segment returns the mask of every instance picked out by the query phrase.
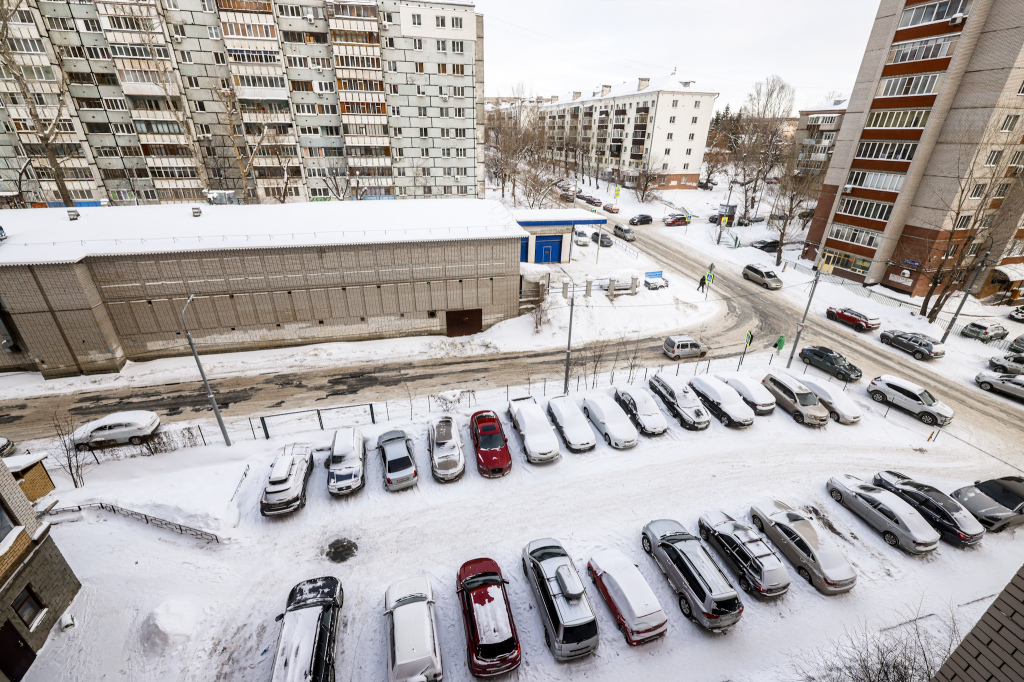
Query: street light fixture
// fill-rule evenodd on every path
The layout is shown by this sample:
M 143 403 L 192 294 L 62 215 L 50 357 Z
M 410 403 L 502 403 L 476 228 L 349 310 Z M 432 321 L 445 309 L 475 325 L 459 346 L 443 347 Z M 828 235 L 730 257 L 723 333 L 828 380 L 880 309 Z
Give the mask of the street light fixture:
M 564 387 L 564 394 L 568 395 L 569 387 L 571 356 L 571 336 L 574 310 L 575 288 L 575 284 L 574 280 L 565 269 L 560 266 L 560 270 L 568 277 L 573 288 L 573 292 L 570 298 L 570 318 L 568 330 L 568 337 L 565 366 Z
M 230 447 L 231 442 L 213 393 L 208 382 L 205 372 L 201 363 L 193 340 L 185 322 L 185 312 L 195 297 L 194 295 L 190 295 L 184 307 L 181 312 L 181 317 L 183 328 L 198 368 L 211 405 L 223 436 L 225 444 Z

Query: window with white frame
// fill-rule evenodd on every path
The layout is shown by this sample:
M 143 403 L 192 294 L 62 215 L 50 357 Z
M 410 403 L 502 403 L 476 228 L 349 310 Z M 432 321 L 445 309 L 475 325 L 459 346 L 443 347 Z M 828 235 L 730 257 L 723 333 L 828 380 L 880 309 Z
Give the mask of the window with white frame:
M 1010 183 L 1000 183 L 994 191 L 993 198 L 998 199 L 1005 198 L 1008 192 L 1010 187 Z
M 871 141 L 861 141 L 858 146 L 855 158 L 911 161 L 916 153 L 917 142 L 893 142 Z
M 460 54 L 464 53 L 464 41 L 452 41 L 452 51 L 455 53 Z
M 447 52 L 447 40 L 436 40 L 436 50 L 440 52 Z
M 865 128 L 923 128 L 927 123 L 930 111 L 926 109 L 919 110 L 875 110 L 870 112 Z
M 855 170 L 850 173 L 847 184 L 858 187 L 883 191 L 895 192 L 899 192 L 902 187 L 906 176 L 902 174 L 888 173 Z
M 934 22 L 945 21 L 958 14 L 965 15 L 969 13 L 973 0 L 940 0 L 942 1 L 913 6 L 904 10 L 900 23 L 899 28 L 906 28 Z
M 881 233 L 877 231 L 844 225 L 839 223 L 833 223 L 828 237 L 837 240 L 874 248 L 880 241 Z
M 994 150 L 990 152 L 990 153 L 986 161 L 986 167 L 996 166 L 1001 160 L 1003 154 L 1003 150 Z
M 446 20 L 445 16 L 441 15 L 437 15 L 435 18 L 435 23 L 437 28 L 445 28 L 446 24 Z
M 982 198 L 984 195 L 987 188 L 987 184 L 983 183 L 975 185 L 970 195 L 970 198 L 975 199 Z
M 894 44 L 890 50 L 887 63 L 892 64 L 948 57 L 953 56 L 960 34 L 956 33 L 948 35 Z
M 954 230 L 964 230 L 970 228 L 971 216 L 969 215 L 960 215 L 955 222 Z
M 463 25 L 462 18 L 460 17 L 452 17 L 452 29 L 462 29 Z
M 870 219 L 883 221 L 888 220 L 891 214 L 893 204 L 853 198 L 844 198 L 836 212 Z
M 1007 115 L 1005 119 L 1001 128 L 1001 132 L 1012 132 L 1015 128 L 1019 121 L 1021 115 Z
M 215 26 L 207 26 L 209 38 L 214 39 L 221 39 L 222 37 L 221 31 L 219 27 Z
M 419 13 L 415 13 L 411 15 L 412 25 L 417 26 L 422 25 L 422 17 Z
M 885 79 L 880 83 L 877 97 L 897 97 L 927 95 L 936 93 L 941 80 L 941 74 L 934 73 L 916 75 L 898 76 Z

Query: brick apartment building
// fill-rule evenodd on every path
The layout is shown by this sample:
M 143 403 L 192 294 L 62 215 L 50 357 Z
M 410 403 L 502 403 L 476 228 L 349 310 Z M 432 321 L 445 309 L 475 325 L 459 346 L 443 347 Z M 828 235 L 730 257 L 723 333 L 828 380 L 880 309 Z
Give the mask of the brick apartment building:
M 1019 181 L 1017 177 L 1024 160 L 1024 20 L 1024 5 L 1017 0 L 882 0 L 846 112 L 836 138 L 831 162 L 804 249 L 804 256 L 815 260 L 821 269 L 858 281 L 876 283 L 918 296 L 925 291 L 937 263 L 961 251 L 966 266 L 956 282 L 963 282 L 990 245 L 993 255 L 978 282 L 991 282 L 993 265 L 1024 262 L 1024 231 L 1019 230 L 1023 202 L 1003 199 Z M 1024 273 L 1000 266 L 996 269 L 1021 278 Z

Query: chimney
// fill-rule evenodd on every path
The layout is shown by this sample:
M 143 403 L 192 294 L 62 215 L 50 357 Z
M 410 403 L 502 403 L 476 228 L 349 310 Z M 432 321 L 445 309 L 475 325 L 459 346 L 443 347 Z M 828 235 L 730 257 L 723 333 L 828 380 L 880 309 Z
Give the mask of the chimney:
M 650 84 L 650 77 L 641 77 L 638 82 L 638 86 L 637 91 L 641 91 L 647 88 Z
M 580 98 L 582 93 L 581 91 L 573 91 L 572 100 L 575 101 L 575 100 Z
M 559 96 L 555 95 L 553 96 L 551 96 L 550 101 L 552 103 L 557 102 L 559 98 Z
M 611 85 L 602 85 L 601 88 L 601 95 L 602 97 L 608 95 L 611 89 Z

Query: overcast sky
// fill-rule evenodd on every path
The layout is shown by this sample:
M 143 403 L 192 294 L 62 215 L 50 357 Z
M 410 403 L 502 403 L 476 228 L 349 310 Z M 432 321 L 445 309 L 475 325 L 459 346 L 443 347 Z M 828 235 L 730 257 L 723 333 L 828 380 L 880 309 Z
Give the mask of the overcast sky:
M 635 82 L 638 77 L 670 74 L 675 66 L 679 76 L 694 81 L 697 89 L 721 93 L 715 108 L 741 105 L 752 84 L 775 72 L 796 87 L 796 108 L 814 105 L 832 90 L 850 94 L 879 2 L 872 0 L 475 0 L 476 9 L 485 16 L 485 95 L 509 95 L 516 83 L 523 83 L 528 94 L 550 96 L 576 90 L 585 91 L 599 85 Z

